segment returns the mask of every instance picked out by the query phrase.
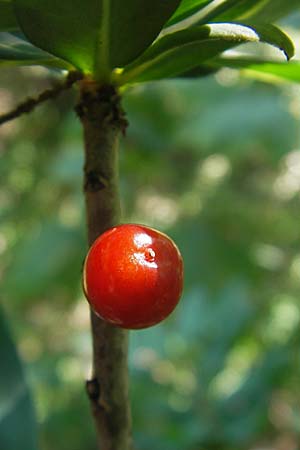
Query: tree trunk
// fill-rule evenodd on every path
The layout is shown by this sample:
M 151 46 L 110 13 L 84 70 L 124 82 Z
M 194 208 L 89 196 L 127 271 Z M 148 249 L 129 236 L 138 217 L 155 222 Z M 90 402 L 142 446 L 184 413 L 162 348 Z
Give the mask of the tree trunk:
M 85 145 L 84 188 L 86 207 L 88 236 L 89 246 L 93 243 L 95 239 L 107 229 L 119 223 L 120 217 L 120 202 L 118 188 L 118 145 L 120 133 L 125 132 L 127 124 L 120 103 L 120 98 L 114 87 L 109 85 L 100 85 L 92 81 L 82 80 L 81 85 L 80 101 L 75 109 L 83 125 Z M 106 323 L 91 310 L 91 322 L 93 345 L 93 372 L 92 379 L 87 382 L 87 390 L 90 400 L 98 437 L 99 447 L 103 450 L 132 450 L 130 406 L 128 396 L 128 377 L 127 362 L 128 332 Z

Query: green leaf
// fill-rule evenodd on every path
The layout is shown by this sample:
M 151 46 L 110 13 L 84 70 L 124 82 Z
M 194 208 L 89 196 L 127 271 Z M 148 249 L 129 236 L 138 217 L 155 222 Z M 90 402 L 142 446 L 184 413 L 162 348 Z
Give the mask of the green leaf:
M 290 0 L 286 2 L 281 0 L 274 0 L 262 1 L 258 2 L 257 8 L 253 8 L 251 14 L 244 13 L 243 18 L 250 19 L 256 21 L 261 21 L 274 22 L 296 10 L 300 10 L 300 4 L 298 0 Z
M 189 79 L 205 77 L 212 74 L 216 73 L 220 68 L 216 65 L 212 65 L 208 63 L 206 65 L 205 63 L 201 65 L 182 73 L 179 76 L 179 78 L 185 78 Z
M 29 391 L 24 375 L 23 369 L 5 321 L 0 310 L 0 358 L 1 362 L 0 381 L 0 448 L 7 450 L 37 450 L 37 427 L 35 415 Z
M 194 27 L 169 34 L 156 41 L 144 54 L 133 63 L 125 68 L 119 79 L 120 84 L 136 82 L 140 82 L 178 76 L 200 66 L 203 62 L 213 58 L 224 51 L 239 44 L 247 42 L 266 42 L 280 48 L 289 59 L 294 53 L 294 47 L 289 37 L 278 28 L 272 25 L 245 25 L 233 23 L 221 24 L 212 24 L 198 27 Z
M 184 19 L 194 14 L 199 11 L 213 1 L 214 0 L 182 0 L 179 7 L 178 8 L 167 23 L 166 26 L 169 26 L 175 24 Z
M 2 32 L 0 35 L 0 65 L 39 65 L 62 69 L 71 69 L 71 66 L 67 63 L 39 49 L 31 44 L 20 36 L 9 33 Z
M 222 13 L 226 12 L 237 5 L 238 8 L 240 4 L 240 3 L 246 1 L 244 0 L 225 0 L 224 2 L 218 3 L 213 2 L 213 3 L 209 5 L 209 7 L 205 10 L 203 15 L 197 19 L 196 18 L 195 24 L 201 25 L 211 21 L 221 21 L 220 17 Z M 231 18 L 227 20 L 221 20 L 223 21 L 227 21 L 228 22 L 235 19 Z M 253 5 L 253 3 L 255 0 L 251 0 Z
M 12 4 L 9 0 L 0 0 L 0 31 L 9 31 L 14 29 L 18 29 L 18 25 L 14 12 Z
M 214 69 L 212 68 L 218 69 L 222 67 L 227 67 L 237 69 L 245 69 L 248 73 L 253 74 L 261 78 L 275 81 L 282 80 L 300 83 L 300 61 L 292 61 L 288 63 L 269 61 L 264 61 L 257 59 L 235 58 L 231 58 L 218 58 L 208 63 L 209 68 Z
M 14 0 L 15 8 L 18 20 L 23 31 L 30 41 L 39 47 L 61 58 L 65 59 L 84 72 L 92 73 L 97 78 L 108 79 L 112 69 L 116 67 L 121 67 L 129 63 L 141 54 L 155 39 L 163 26 L 179 5 L 180 0 L 170 0 L 166 1 L 156 0 L 149 1 L 133 0 L 88 0 L 84 2 L 80 0 L 50 0 L 41 2 L 40 0 Z
M 275 21 L 295 10 L 300 8 L 300 4 L 298 0 L 290 0 L 285 2 L 281 0 L 227 0 L 216 6 L 212 6 L 211 10 L 206 15 L 202 17 L 200 23 L 205 23 L 211 20 L 218 21 L 230 21 L 243 20 L 245 19 L 270 23 Z
M 276 26 L 271 24 L 265 23 L 258 23 L 251 21 L 243 21 L 243 25 L 247 26 L 255 30 L 259 37 L 260 41 L 270 44 L 280 49 L 285 55 L 288 60 L 293 57 L 295 53 L 294 45 L 292 41 L 288 35 Z
M 213 1 L 208 3 L 207 7 L 194 16 L 190 18 L 190 25 L 202 25 L 211 22 L 231 22 L 249 20 L 256 22 L 262 22 L 271 23 L 279 19 L 300 8 L 300 4 L 298 0 L 292 0 L 284 3 L 282 0 L 225 0 L 220 3 Z

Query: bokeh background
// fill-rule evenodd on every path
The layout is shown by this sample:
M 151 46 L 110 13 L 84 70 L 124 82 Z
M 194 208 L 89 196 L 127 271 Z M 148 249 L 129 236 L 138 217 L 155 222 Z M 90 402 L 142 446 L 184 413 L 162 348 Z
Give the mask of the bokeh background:
M 185 263 L 185 290 L 180 306 L 164 324 L 130 334 L 130 371 L 134 434 L 137 450 L 298 450 L 300 439 L 300 145 L 300 84 L 280 84 L 277 80 L 255 80 L 225 68 L 217 74 L 200 80 L 160 82 L 130 89 L 123 98 L 130 125 L 127 136 L 121 143 L 120 162 L 123 222 L 138 222 L 159 228 L 174 238 L 182 252 Z M 87 248 L 82 188 L 82 169 L 83 159 L 81 130 L 72 108 L 76 99 L 76 92 L 69 92 L 39 108 L 32 114 L 0 128 L 0 269 L 1 285 L 0 346 L 0 450 L 96 450 L 94 430 L 83 382 L 90 374 L 91 349 L 88 307 L 81 290 L 81 269 Z M 40 92 L 54 82 L 56 75 L 40 68 L 6 68 L 0 71 L 0 108 L 3 113 L 23 99 Z M 300 16 L 285 21 L 284 28 L 299 37 Z

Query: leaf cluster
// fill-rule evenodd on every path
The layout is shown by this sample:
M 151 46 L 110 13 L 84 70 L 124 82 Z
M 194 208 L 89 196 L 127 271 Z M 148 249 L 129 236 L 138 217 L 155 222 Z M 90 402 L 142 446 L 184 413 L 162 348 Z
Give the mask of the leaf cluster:
M 164 2 L 157 0 L 150 1 L 130 0 L 89 0 L 83 3 L 79 0 L 0 0 L 0 65 L 29 65 L 36 64 L 59 69 L 80 71 L 86 76 L 100 82 L 113 83 L 119 86 L 169 78 L 202 76 L 217 71 L 220 67 L 227 66 L 238 68 L 248 66 L 254 66 L 254 70 L 271 71 L 284 78 L 286 65 L 282 60 L 271 60 L 267 58 L 224 58 L 224 52 L 244 43 L 267 43 L 280 49 L 289 60 L 294 54 L 294 46 L 287 34 L 272 23 L 299 8 L 299 1 L 293 0 L 288 2 L 265 0 L 225 0 L 221 2 L 212 0 L 171 0 Z M 298 63 L 294 63 L 292 70 L 298 71 Z

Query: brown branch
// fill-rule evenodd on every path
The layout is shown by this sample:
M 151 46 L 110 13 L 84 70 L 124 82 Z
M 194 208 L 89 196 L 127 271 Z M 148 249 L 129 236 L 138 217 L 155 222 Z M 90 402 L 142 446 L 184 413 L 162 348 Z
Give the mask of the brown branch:
M 73 85 L 75 83 L 83 78 L 83 74 L 79 72 L 75 71 L 70 71 L 65 80 L 55 86 L 44 91 L 35 98 L 29 98 L 23 102 L 19 104 L 16 108 L 11 111 L 0 116 L 0 126 L 5 123 L 9 121 L 19 117 L 24 114 L 32 112 L 37 106 L 46 101 L 57 97 L 64 91 L 70 89 Z
M 109 228 L 120 222 L 120 203 L 118 187 L 118 143 L 120 134 L 125 132 L 127 123 L 120 105 L 120 98 L 113 86 L 100 86 L 93 82 L 83 80 L 81 84 L 81 95 L 80 102 L 76 109 L 83 126 L 85 143 L 84 189 L 86 206 L 89 245 L 91 245 L 98 236 Z M 99 447 L 103 450 L 132 450 L 130 406 L 128 396 L 128 381 L 127 358 L 128 335 L 126 331 L 110 325 L 99 318 L 95 313 L 91 310 L 91 322 L 93 346 L 93 370 L 92 379 L 88 381 L 86 386 L 96 427 Z

